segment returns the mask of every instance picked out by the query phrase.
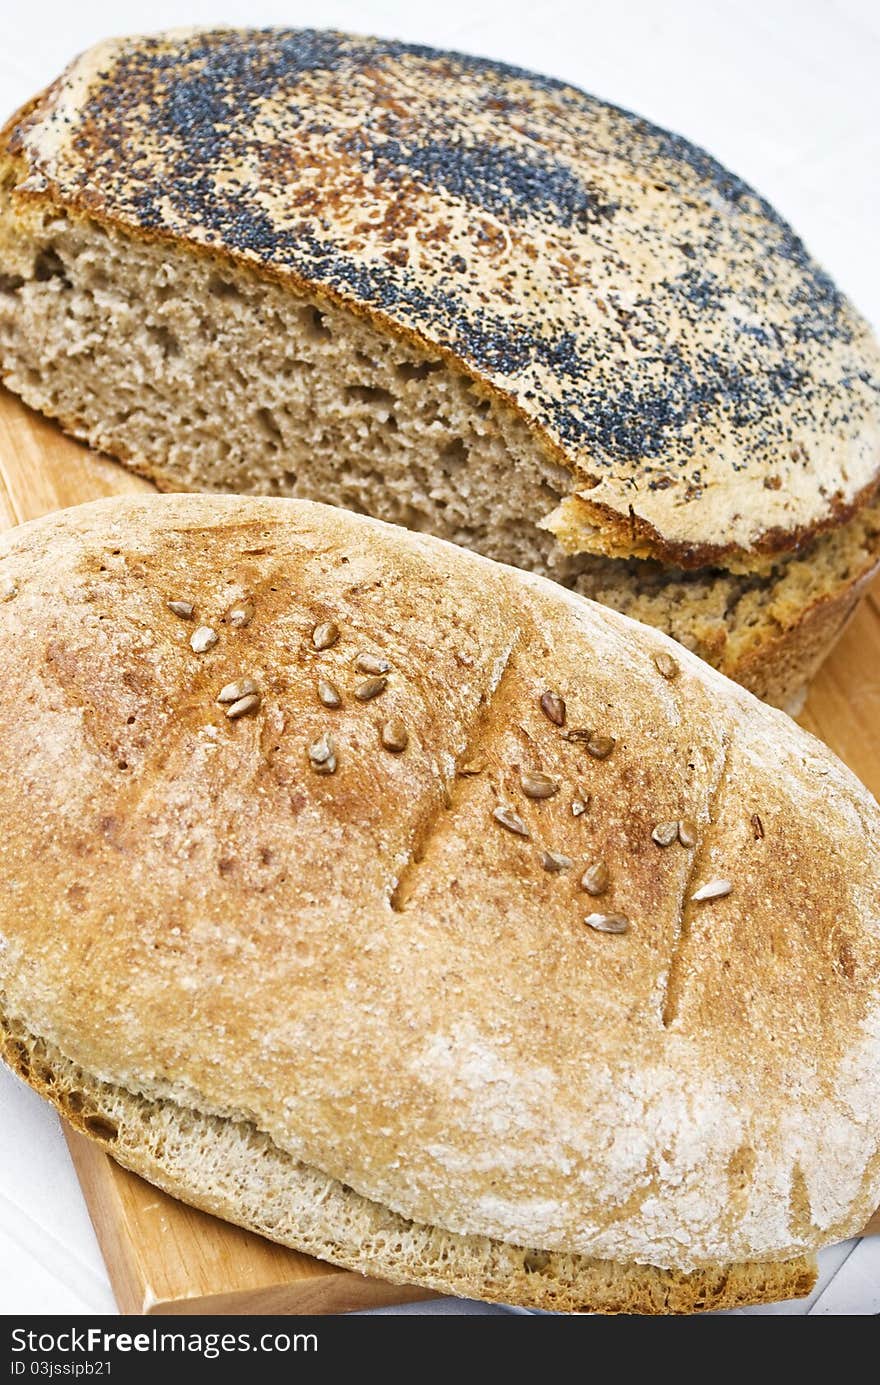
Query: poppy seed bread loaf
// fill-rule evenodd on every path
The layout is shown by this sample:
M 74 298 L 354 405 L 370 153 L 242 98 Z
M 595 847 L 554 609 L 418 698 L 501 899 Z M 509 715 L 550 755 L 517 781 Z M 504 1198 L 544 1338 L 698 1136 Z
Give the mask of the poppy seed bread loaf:
M 568 86 L 490 61 L 335 33 L 281 31 L 195 31 L 107 42 L 86 54 L 7 126 L 0 156 L 0 377 L 29 403 L 168 489 L 252 492 L 319 498 L 437 534 L 546 575 L 659 627 L 770 701 L 792 706 L 864 589 L 880 555 L 878 347 L 864 323 L 767 202 L 695 145 Z
M 685 1312 L 783 1297 L 809 1290 L 818 1247 L 858 1232 L 880 1200 L 880 810 L 827 748 L 657 632 L 545 581 L 430 538 L 307 501 L 159 495 L 99 502 L 30 523 L 0 539 L 0 767 L 4 848 L 0 856 L 0 1008 L 8 1061 L 122 1162 L 185 1199 L 289 1244 L 381 1277 L 537 1306 L 637 1312 Z

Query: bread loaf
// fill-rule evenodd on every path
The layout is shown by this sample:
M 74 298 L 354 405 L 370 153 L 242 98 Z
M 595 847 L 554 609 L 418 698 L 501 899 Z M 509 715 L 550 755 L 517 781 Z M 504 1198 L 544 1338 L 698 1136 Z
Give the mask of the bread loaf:
M 0 539 L 0 815 L 0 999 L 8 1060 L 122 1162 L 193 1203 L 344 1265 L 468 1294 L 551 1307 L 647 1312 L 693 1311 L 807 1292 L 818 1247 L 858 1231 L 880 1200 L 880 810 L 828 749 L 658 633 L 547 582 L 423 536 L 309 502 L 186 495 L 103 501 L 30 523 Z
M 880 555 L 878 348 L 867 327 L 768 203 L 693 144 L 568 86 L 491 62 L 401 44 L 311 31 L 196 32 L 110 41 L 87 53 L 7 126 L 0 155 L 0 377 L 30 404 L 169 489 L 254 491 L 330 501 L 443 536 L 545 575 L 659 627 L 768 700 L 791 707 L 843 625 Z

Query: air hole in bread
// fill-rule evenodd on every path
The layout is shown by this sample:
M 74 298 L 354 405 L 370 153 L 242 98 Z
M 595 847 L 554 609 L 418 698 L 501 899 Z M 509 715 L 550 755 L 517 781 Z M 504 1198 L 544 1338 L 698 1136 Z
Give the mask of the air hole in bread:
M 53 279 L 62 280 L 67 288 L 71 286 L 64 263 L 56 250 L 51 244 L 38 252 L 34 262 L 34 270 L 33 277 L 38 282 L 46 282 Z
M 441 450 L 440 459 L 443 469 L 448 472 L 466 464 L 469 454 L 467 447 L 461 438 L 454 438 Z
M 221 276 L 216 274 L 211 276 L 208 283 L 208 291 L 213 297 L 221 299 L 242 299 L 242 293 L 236 284 L 225 279 Z
M 270 408 L 263 407 L 257 410 L 255 417 L 260 428 L 269 442 L 279 445 L 283 444 L 283 433 L 274 414 Z
M 315 340 L 328 340 L 332 334 L 326 324 L 324 314 L 316 307 L 310 306 L 301 313 L 301 321 L 309 337 Z
M 89 1134 L 105 1142 L 114 1142 L 118 1136 L 118 1126 L 110 1120 L 99 1114 L 89 1114 L 84 1117 L 83 1126 Z
M 171 359 L 180 355 L 181 349 L 179 340 L 172 331 L 166 327 L 161 326 L 149 329 L 151 338 L 162 354 L 164 359 Z
M 22 1043 L 13 1039 L 7 1039 L 4 1050 L 4 1056 L 9 1066 L 21 1076 L 27 1078 L 30 1071 L 30 1056 L 27 1047 Z
M 380 409 L 391 409 L 395 402 L 394 396 L 386 389 L 374 386 L 353 385 L 346 388 L 346 397 L 350 400 L 363 403 L 374 404 Z
M 406 382 L 425 379 L 430 374 L 442 369 L 442 361 L 424 361 L 419 363 L 411 362 L 402 362 L 397 365 L 396 372 L 399 378 Z

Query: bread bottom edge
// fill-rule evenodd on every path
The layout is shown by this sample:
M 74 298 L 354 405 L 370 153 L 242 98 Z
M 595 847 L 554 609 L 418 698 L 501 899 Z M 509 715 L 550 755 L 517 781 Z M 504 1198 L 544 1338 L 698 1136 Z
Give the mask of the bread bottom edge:
M 385 1281 L 417 1284 L 442 1293 L 547 1310 L 604 1314 L 671 1315 L 723 1310 L 808 1295 L 816 1280 L 815 1258 L 806 1256 L 789 1261 L 718 1264 L 687 1272 L 520 1247 L 485 1237 L 455 1234 L 431 1225 L 413 1223 L 285 1153 L 253 1125 L 207 1115 L 167 1101 L 152 1101 L 93 1077 L 55 1048 L 0 1012 L 0 1054 L 13 1071 L 57 1108 L 74 1128 L 98 1142 L 118 1162 L 180 1200 L 300 1252 Z

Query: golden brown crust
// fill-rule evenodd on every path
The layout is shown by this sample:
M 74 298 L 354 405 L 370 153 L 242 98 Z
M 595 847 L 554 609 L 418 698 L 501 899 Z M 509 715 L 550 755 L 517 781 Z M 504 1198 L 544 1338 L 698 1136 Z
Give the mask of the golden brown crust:
M 880 459 L 877 346 L 866 327 L 770 207 L 700 149 L 569 87 L 495 64 L 403 45 L 307 31 L 217 32 L 109 42 L 81 58 L 12 131 L 8 146 L 26 165 L 16 199 L 40 199 L 142 235 L 166 238 L 252 265 L 257 272 L 332 298 L 458 363 L 523 417 L 538 439 L 568 466 L 591 519 L 581 534 L 584 550 L 648 553 L 679 566 L 767 560 L 842 522 L 876 489 Z
M 439 1291 L 552 1311 L 652 1315 L 717 1311 L 805 1296 L 814 1286 L 817 1270 L 812 1256 L 790 1261 L 711 1266 L 689 1273 L 541 1252 L 407 1222 L 286 1156 L 252 1127 L 214 1121 L 169 1103 L 155 1104 L 96 1080 L 0 1014 L 0 1056 L 82 1133 L 103 1146 L 118 1161 L 176 1197 L 296 1249 L 391 1282 L 419 1283 Z
M 722 545 L 681 545 L 677 549 L 665 548 L 662 535 L 634 512 L 622 519 L 608 506 L 598 505 L 586 494 L 576 493 L 566 498 L 541 525 L 555 535 L 567 553 L 573 554 L 592 551 L 589 520 L 594 511 L 600 510 L 606 523 L 601 551 L 609 557 L 650 559 L 655 558 L 686 571 L 719 566 L 733 573 L 750 573 L 771 575 L 781 556 L 791 556 L 808 547 L 817 537 L 844 526 L 878 500 L 878 483 L 872 479 L 847 505 L 835 500 L 828 523 L 803 527 L 796 531 L 768 530 L 759 548 L 741 556 Z
M 5 787 L 0 875 L 0 983 L 7 1012 L 95 1076 L 148 1098 L 259 1126 L 286 1154 L 404 1217 L 448 1232 L 598 1259 L 691 1271 L 746 1260 L 788 1259 L 859 1230 L 880 1198 L 880 937 L 880 813 L 869 795 L 824 747 L 660 635 L 553 586 L 426 537 L 304 502 L 180 496 L 104 501 L 24 526 L 0 543 L 0 773 Z M 255 679 L 263 702 L 232 722 L 216 698 L 228 682 Z M 388 684 L 372 701 L 357 698 L 361 652 L 389 660 Z M 671 819 L 696 823 L 696 846 L 657 846 L 651 830 Z M 611 885 L 600 899 L 585 894 L 579 876 L 597 858 L 606 861 Z M 404 754 L 382 748 L 381 727 L 394 718 L 409 730 Z M 529 797 L 523 777 L 539 769 L 560 786 L 549 798 Z M 626 915 L 632 928 L 621 935 L 585 924 L 590 914 Z M 338 685 L 344 705 L 328 711 L 315 692 L 319 676 Z M 568 704 L 564 728 L 540 708 L 548 689 Z M 218 632 L 216 645 L 196 654 L 189 641 L 200 623 Z M 225 616 L 248 595 L 255 614 L 240 630 Z M 702 903 L 697 887 L 725 877 L 732 892 Z M 333 620 L 340 638 L 318 651 L 311 631 Z M 336 772 L 314 748 L 328 732 L 335 738 Z M 194 623 L 167 610 L 167 600 L 193 601 Z

